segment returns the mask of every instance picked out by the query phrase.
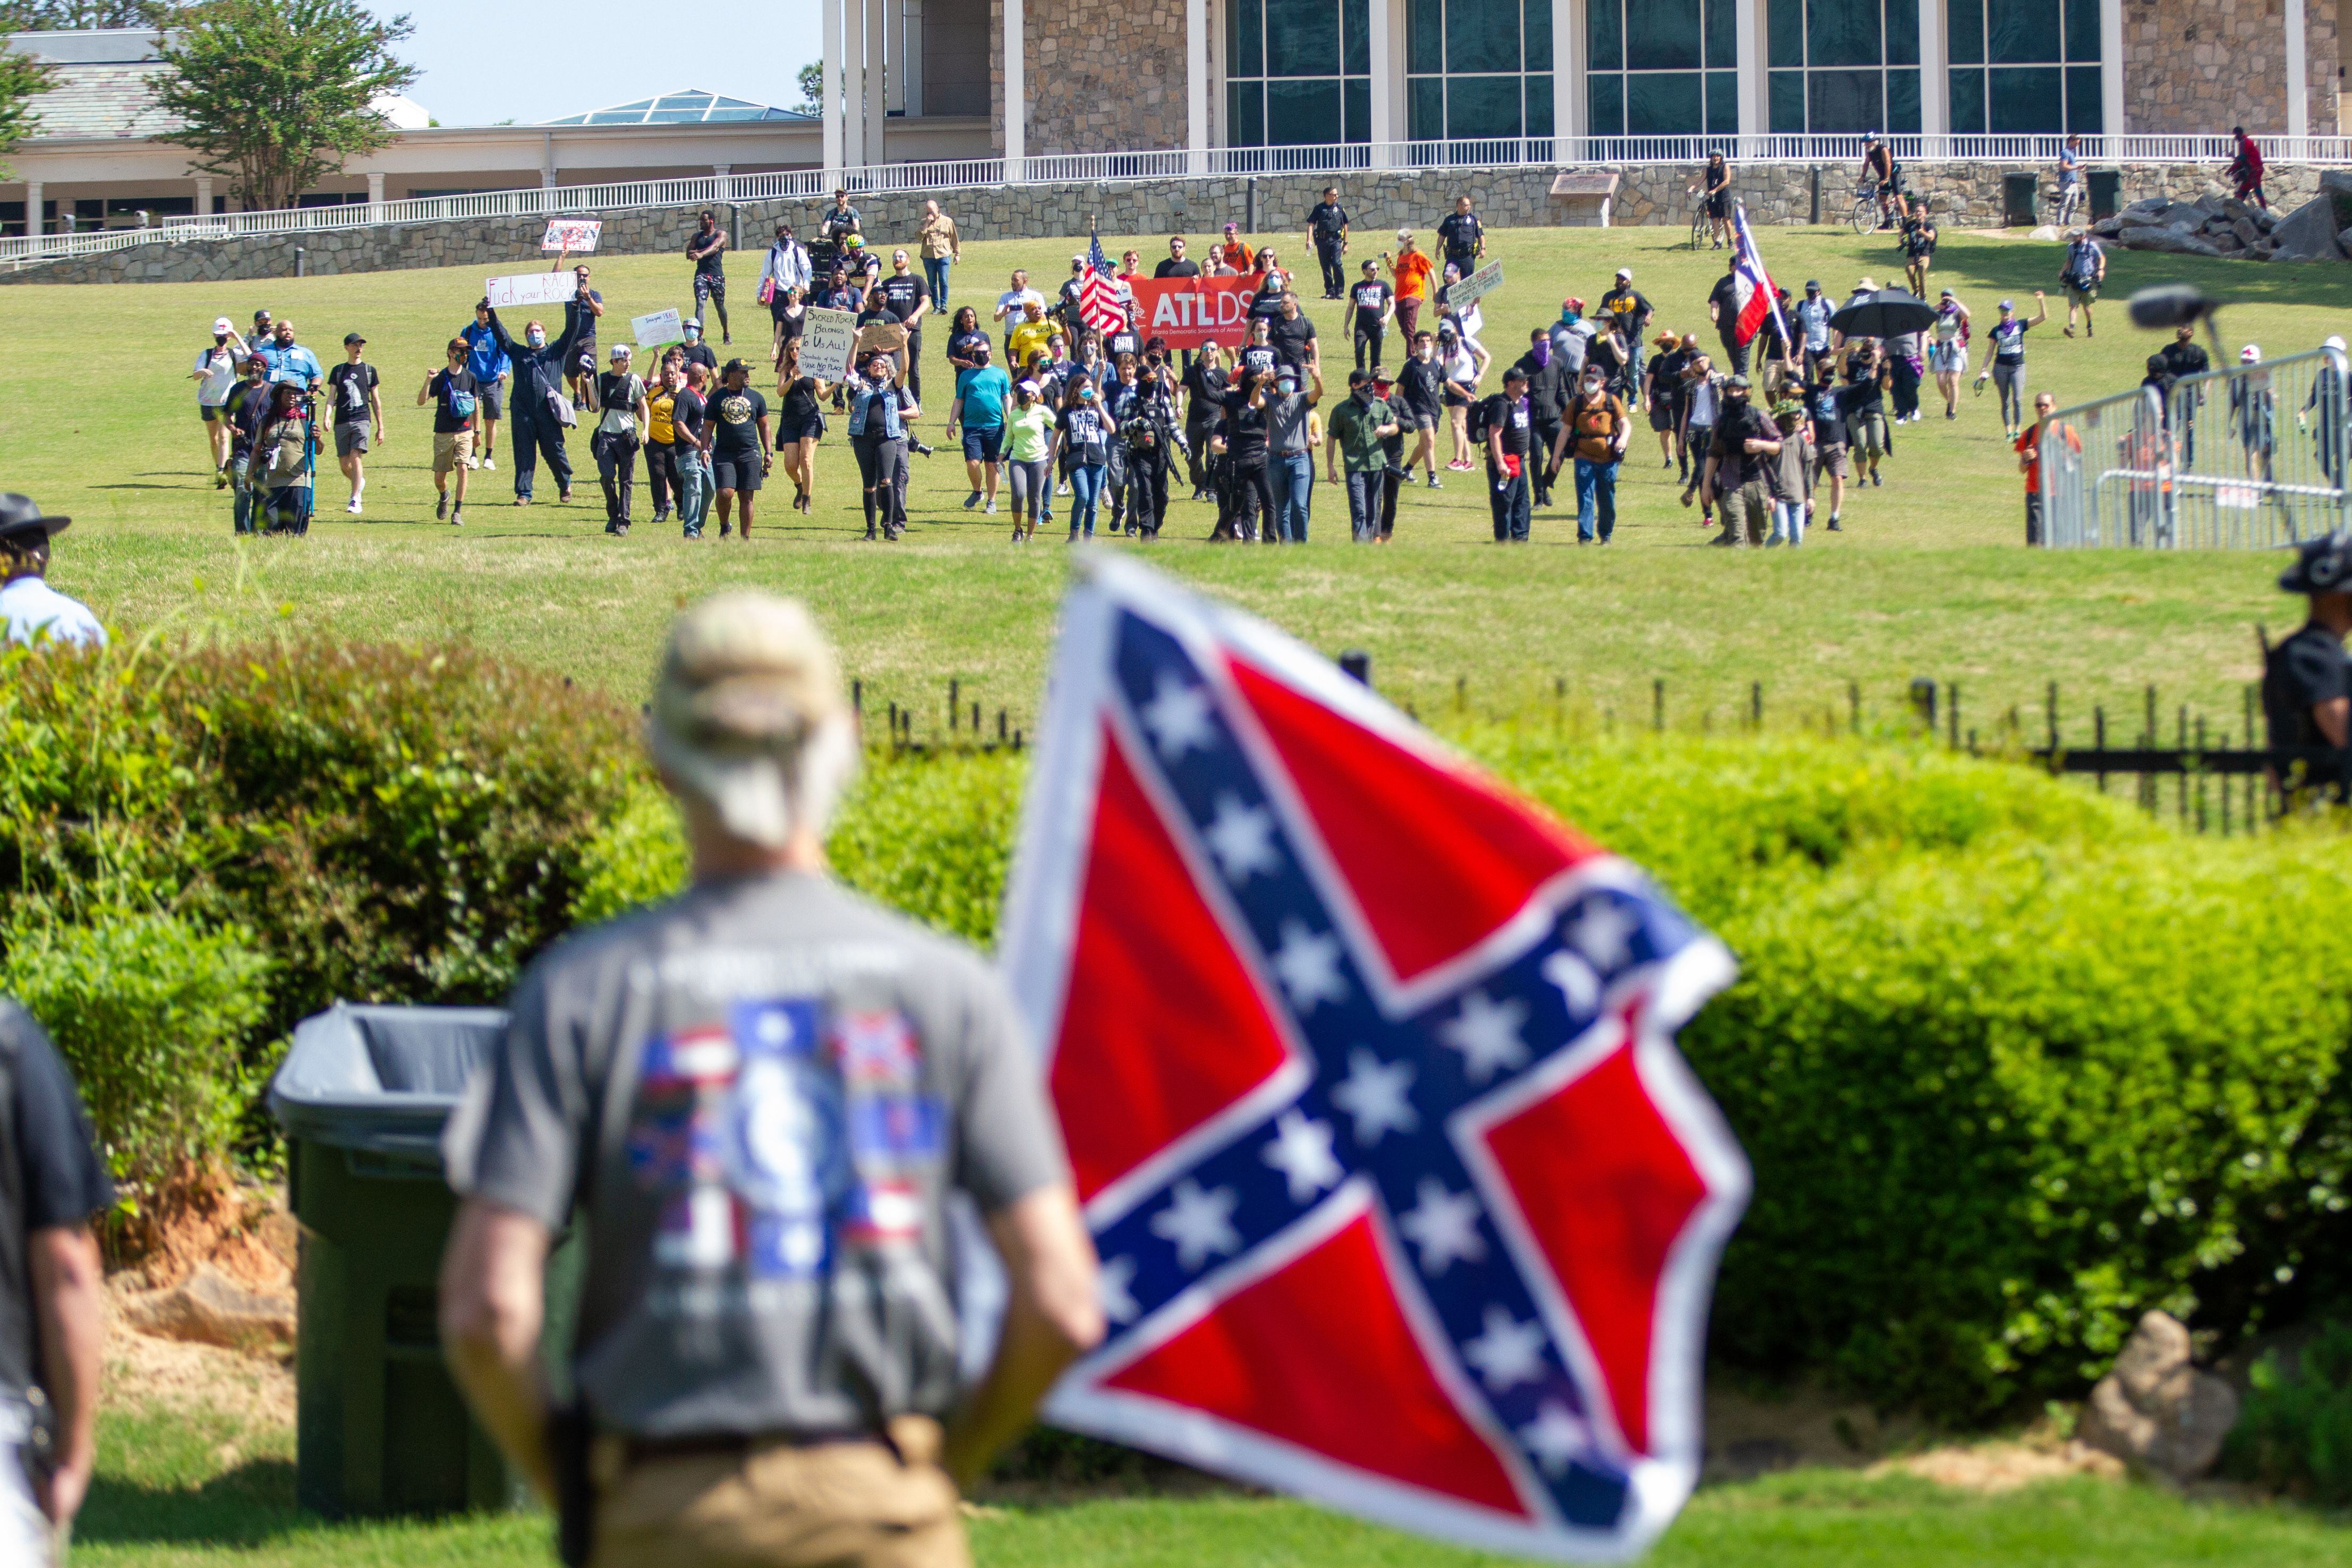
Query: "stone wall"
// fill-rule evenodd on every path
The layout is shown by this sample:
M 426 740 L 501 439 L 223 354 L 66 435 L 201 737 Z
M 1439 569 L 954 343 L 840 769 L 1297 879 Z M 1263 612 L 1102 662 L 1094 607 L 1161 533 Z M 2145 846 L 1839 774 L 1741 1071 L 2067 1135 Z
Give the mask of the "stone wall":
M 1181 147 L 1187 132 L 1184 0 L 1028 0 L 1024 8 L 1024 70 L 1027 106 L 1025 149 L 1029 154 L 1155 150 Z M 988 49 L 993 149 L 1002 153 L 1004 105 L 1003 0 L 990 0 Z
M 940 200 L 969 240 L 1082 236 L 1097 221 L 1112 253 L 1132 239 L 1153 259 L 1163 251 L 1157 237 L 1181 232 L 1206 238 L 1229 221 L 1286 249 L 1293 267 L 1311 267 L 1302 230 L 1323 184 L 1338 183 L 1360 238 L 1358 255 L 1376 254 L 1402 226 L 1416 229 L 1425 245 L 1456 194 L 1469 194 L 1488 225 L 1504 229 L 1590 222 L 1590 205 L 1554 201 L 1551 168 L 1436 170 L 1380 174 L 1241 177 L 1012 186 L 948 193 Z M 335 230 L 295 236 L 150 245 L 0 273 L 0 283 L 78 283 L 236 280 L 294 276 L 299 245 L 305 272 L 320 276 L 442 267 L 528 270 L 548 264 L 538 247 L 545 219 L 513 217 Z M 1841 165 L 1750 165 L 1735 169 L 1735 190 L 1758 226 L 1807 224 L 1817 221 L 1841 223 L 1853 200 L 1853 168 Z M 1938 163 L 1908 169 L 1910 187 L 1929 196 L 1939 223 L 1949 228 L 1998 226 L 2002 217 L 2001 178 L 2011 167 Z M 1697 165 L 1648 164 L 1622 168 L 1613 221 L 1622 226 L 1687 224 Z M 604 215 L 600 255 L 677 255 L 694 220 L 690 209 L 659 208 Z M 742 203 L 736 285 L 748 300 L 764 240 L 780 216 L 812 233 L 824 203 Z M 2193 200 L 2216 184 L 2214 165 L 2129 165 L 2123 170 L 2122 202 L 2155 195 Z M 911 242 L 925 198 L 917 193 L 861 198 L 868 236 L 883 247 Z M 2286 211 L 2316 193 L 2318 171 L 2307 165 L 2274 166 L 2268 190 L 2274 206 Z
M 2240 123 L 2257 134 L 2284 132 L 2287 109 L 2284 5 L 2304 5 L 2310 134 L 2337 133 L 2338 0 L 2125 0 L 2125 129 L 2133 133 L 2222 133 Z

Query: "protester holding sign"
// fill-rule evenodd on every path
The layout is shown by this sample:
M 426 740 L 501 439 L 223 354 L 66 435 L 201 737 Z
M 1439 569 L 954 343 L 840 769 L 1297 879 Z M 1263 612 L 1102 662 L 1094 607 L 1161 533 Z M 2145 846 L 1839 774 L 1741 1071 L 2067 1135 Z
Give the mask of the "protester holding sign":
M 588 394 L 598 365 L 597 321 L 604 314 L 603 296 L 590 286 L 590 268 L 583 263 L 572 268 L 574 289 L 565 301 L 566 330 L 574 337 L 572 358 L 565 363 L 564 374 L 569 384 L 575 411 L 585 410 L 589 405 Z
M 867 354 L 860 374 L 853 374 L 848 384 L 849 420 L 847 427 L 863 484 L 867 540 L 902 538 L 907 518 L 898 476 L 909 434 L 907 422 L 921 411 L 911 395 L 894 384 L 896 361 L 889 353 L 877 351 Z
M 510 337 L 494 309 L 486 312 L 494 342 L 511 363 L 515 395 L 512 406 L 515 506 L 528 506 L 532 500 L 537 462 L 543 458 L 559 484 L 559 503 L 570 503 L 572 469 L 565 449 L 563 429 L 576 423 L 564 385 L 565 371 L 574 353 L 582 323 L 593 319 L 580 312 L 568 312 L 564 335 L 550 343 L 543 324 L 536 319 L 527 321 L 521 342 Z
M 803 370 L 801 339 L 788 340 L 777 385 L 780 405 L 774 447 L 795 487 L 794 510 L 808 515 L 813 506 L 814 453 L 824 431 L 822 400 L 829 392 L 825 381 Z
M 722 254 L 728 243 L 727 232 L 716 226 L 714 211 L 703 208 L 698 216 L 698 226 L 686 244 L 686 255 L 694 264 L 692 289 L 697 315 L 703 315 L 715 305 L 722 328 L 722 345 L 732 343 L 725 300 L 726 290 Z

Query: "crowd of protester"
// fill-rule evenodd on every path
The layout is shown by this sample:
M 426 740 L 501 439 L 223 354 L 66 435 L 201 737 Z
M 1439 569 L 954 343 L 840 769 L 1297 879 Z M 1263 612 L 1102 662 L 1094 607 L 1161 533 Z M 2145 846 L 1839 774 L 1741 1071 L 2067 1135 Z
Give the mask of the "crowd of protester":
M 838 417 L 856 468 L 867 539 L 898 540 L 908 526 L 911 458 L 924 457 L 923 330 L 940 315 L 952 377 L 931 407 L 970 481 L 964 510 L 1008 517 L 1016 545 L 1059 523 L 1070 538 L 1159 536 L 1183 499 L 1205 506 L 1213 540 L 1303 543 L 1310 534 L 1318 480 L 1345 497 L 1352 539 L 1390 541 L 1402 492 L 1477 477 L 1498 542 L 1528 540 L 1538 510 L 1573 504 L 1580 542 L 1606 546 L 1616 533 L 1620 474 L 1645 427 L 1696 521 L 1724 546 L 1800 544 L 1813 517 L 1836 532 L 1856 492 L 1883 486 L 1898 427 L 1930 417 L 1923 392 L 1956 420 L 1973 360 L 1975 390 L 1994 384 L 2006 440 L 2024 439 L 2026 334 L 2049 319 L 2040 293 L 2029 316 L 2003 299 L 1979 356 L 1976 318 L 1952 288 L 1929 294 L 1938 233 L 1926 203 L 1902 191 L 1888 160 L 1881 195 L 1911 293 L 1934 302 L 1931 323 L 1882 340 L 1840 331 L 1837 301 L 1814 279 L 1744 333 L 1735 268 L 1675 327 L 1623 267 L 1591 301 L 1572 294 L 1517 354 L 1489 348 L 1473 274 L 1494 258 L 1471 197 L 1457 197 L 1425 247 L 1411 226 L 1349 268 L 1359 239 L 1337 186 L 1324 190 L 1305 224 L 1316 276 L 1303 279 L 1231 222 L 1195 253 L 1191 236 L 1171 236 L 1148 277 L 1255 279 L 1231 338 L 1177 349 L 1150 331 L 1130 285 L 1147 276 L 1141 252 L 1127 249 L 1115 270 L 1112 318 L 1089 323 L 1082 295 L 1092 251 L 1081 249 L 1050 297 L 1017 268 L 990 310 L 948 303 L 961 237 L 953 218 L 927 202 L 910 249 L 873 244 L 849 192 L 839 192 L 806 239 L 780 221 L 761 257 L 757 293 L 772 325 L 764 365 L 717 353 L 702 335 L 706 313 L 731 348 L 724 273 L 729 231 L 702 211 L 684 243 L 695 311 L 675 344 L 597 348 L 604 300 L 582 264 L 562 314 L 510 326 L 482 299 L 415 395 L 432 411 L 436 517 L 462 525 L 469 477 L 496 468 L 503 426 L 515 506 L 531 505 L 542 464 L 565 504 L 573 496 L 573 440 L 583 428 L 612 534 L 630 531 L 642 460 L 654 524 L 748 539 L 761 493 L 781 464 L 795 512 L 813 511 L 819 449 Z M 356 331 L 331 371 L 265 310 L 247 337 L 223 317 L 194 370 L 218 485 L 235 489 L 238 531 L 299 531 L 308 525 L 318 458 L 331 447 L 349 485 L 348 513 L 362 514 L 367 456 L 385 444 L 381 381 Z M 813 310 L 850 312 L 865 344 L 837 383 L 804 372 L 801 352 Z M 2095 238 L 2076 230 L 2063 268 L 2069 334 L 2087 332 L 2106 262 Z M 1732 234 L 1728 169 L 1712 162 L 1695 186 L 1719 244 Z M 1301 289 L 1340 307 L 1342 345 L 1328 362 Z M 1865 274 L 1843 304 L 1880 291 Z

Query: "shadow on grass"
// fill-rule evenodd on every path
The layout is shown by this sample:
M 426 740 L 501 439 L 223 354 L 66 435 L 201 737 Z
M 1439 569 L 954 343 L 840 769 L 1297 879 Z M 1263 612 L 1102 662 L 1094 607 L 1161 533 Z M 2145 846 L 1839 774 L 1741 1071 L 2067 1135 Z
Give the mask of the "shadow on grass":
M 76 1542 L 88 1544 L 110 1542 L 257 1546 L 317 1523 L 295 1508 L 295 1463 L 284 1458 L 248 1458 L 194 1487 L 158 1485 L 102 1472 L 96 1477 L 75 1526 Z

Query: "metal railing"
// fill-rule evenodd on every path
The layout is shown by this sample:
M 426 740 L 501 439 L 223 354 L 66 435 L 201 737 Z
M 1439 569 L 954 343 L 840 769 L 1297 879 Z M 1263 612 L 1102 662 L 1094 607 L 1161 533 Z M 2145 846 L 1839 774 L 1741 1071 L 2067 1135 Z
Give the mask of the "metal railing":
M 563 216 L 731 203 L 822 200 L 837 185 L 860 194 L 939 193 L 1022 184 L 1454 169 L 1697 163 L 1717 151 L 1741 163 L 1859 163 L 1864 140 L 1858 135 L 1671 135 L 1601 137 L 1531 137 L 1472 141 L 1433 140 L 1301 146 L 1152 150 L 878 164 L 831 171 L 816 168 L 583 185 L 547 186 L 373 203 L 162 218 L 148 228 L 0 238 L 0 264 L 15 266 L 99 254 L 146 244 L 230 239 L 448 221 Z M 1895 159 L 1912 164 L 1948 161 L 2054 164 L 2063 139 L 2056 135 L 1913 135 L 1887 138 Z M 2102 163 L 2221 163 L 2235 154 L 2231 137 L 2182 135 L 2086 136 L 2083 157 Z M 2352 164 L 2352 137 L 2258 138 L 2267 158 L 2276 163 Z
M 2272 361 L 2236 364 L 2175 383 L 2164 397 L 2147 386 L 2057 412 L 2040 443 L 2044 545 L 2052 548 L 2272 549 L 2352 525 L 2352 489 L 2347 489 L 2347 453 L 2352 453 L 2352 368 L 2339 350 L 2323 348 Z

